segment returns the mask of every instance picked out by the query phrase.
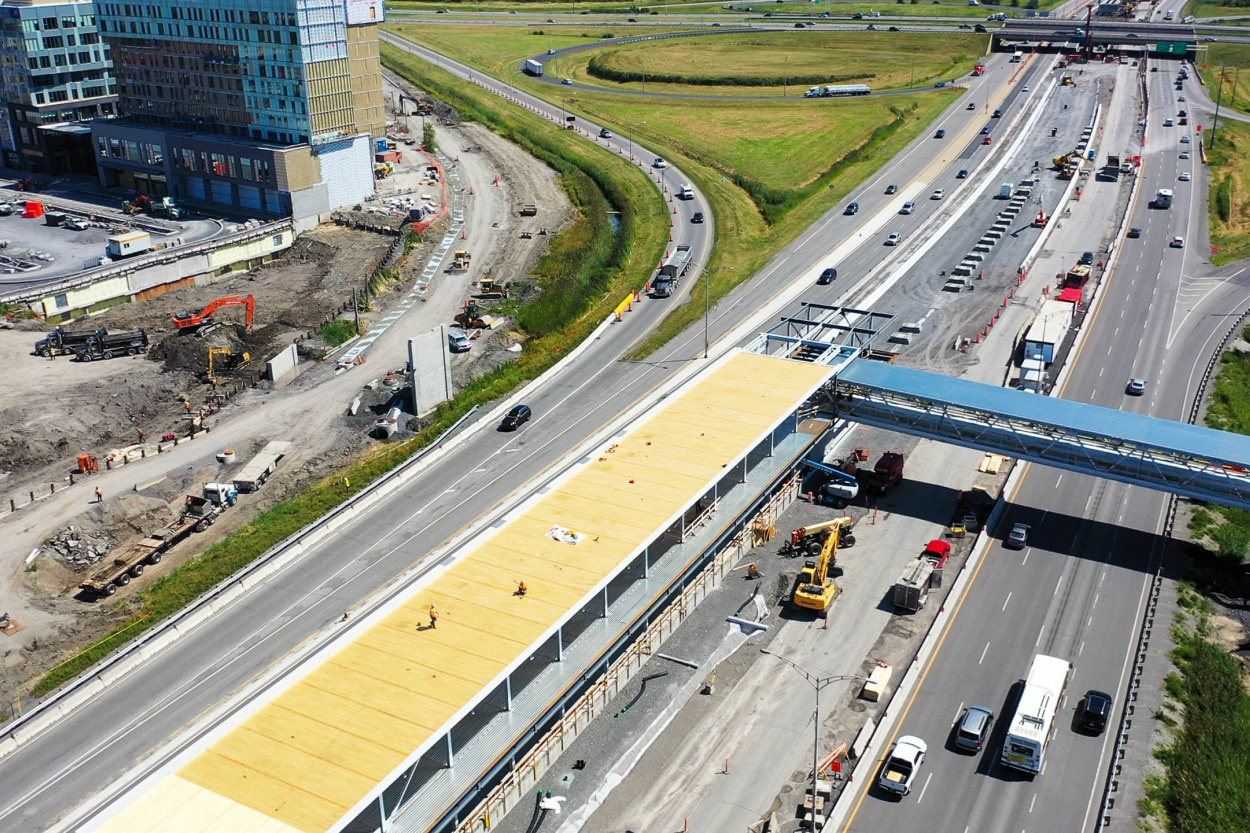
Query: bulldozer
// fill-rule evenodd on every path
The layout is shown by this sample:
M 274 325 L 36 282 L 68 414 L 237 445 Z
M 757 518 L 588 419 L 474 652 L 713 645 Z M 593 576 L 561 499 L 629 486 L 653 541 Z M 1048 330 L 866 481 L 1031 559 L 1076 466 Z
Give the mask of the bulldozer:
M 483 313 L 474 301 L 470 300 L 465 302 L 464 308 L 454 318 L 454 322 L 463 329 L 489 329 L 493 327 L 494 319 L 490 316 Z
M 505 282 L 498 281 L 492 278 L 486 277 L 475 282 L 478 290 L 473 297 L 482 300 L 494 300 L 507 299 L 509 296 L 509 285 Z
M 830 569 L 836 564 L 836 554 L 839 546 L 850 547 L 854 542 L 854 536 L 849 533 L 855 521 L 849 517 L 843 517 L 795 531 L 792 535 L 792 543 L 796 541 L 810 551 L 812 538 L 822 538 L 816 560 L 807 560 L 797 578 L 792 597 L 793 604 L 799 608 L 823 613 L 830 607 L 838 592 L 837 586 L 829 577 Z
M 471 259 L 471 252 L 464 250 L 456 250 L 454 253 L 454 259 L 451 267 L 451 271 L 467 271 L 470 265 Z
M 208 349 L 208 369 L 207 376 L 210 384 L 216 385 L 218 380 L 215 374 L 215 369 L 236 369 L 250 363 L 251 355 L 247 352 L 235 353 L 230 347 L 213 347 Z

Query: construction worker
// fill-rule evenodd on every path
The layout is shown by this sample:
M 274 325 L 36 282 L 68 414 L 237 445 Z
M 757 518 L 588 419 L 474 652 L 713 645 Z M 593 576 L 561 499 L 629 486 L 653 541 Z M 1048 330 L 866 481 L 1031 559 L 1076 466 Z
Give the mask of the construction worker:
M 526 594 L 528 589 L 526 584 L 524 581 L 520 581 L 515 595 L 523 598 Z
M 431 605 L 429 611 L 430 625 L 428 626 L 432 629 L 436 628 L 438 617 L 438 613 L 434 605 Z
M 102 503 L 102 494 L 99 488 L 97 486 L 94 491 L 95 501 L 97 503 Z

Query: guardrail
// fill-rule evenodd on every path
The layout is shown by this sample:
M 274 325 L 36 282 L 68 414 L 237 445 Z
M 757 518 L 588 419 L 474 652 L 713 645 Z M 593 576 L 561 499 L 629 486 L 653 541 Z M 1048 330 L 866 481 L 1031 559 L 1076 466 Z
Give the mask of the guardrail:
M 206 253 L 228 246 L 246 242 L 283 231 L 294 230 L 294 222 L 289 218 L 261 225 L 257 227 L 189 246 L 165 250 L 82 272 L 58 282 L 29 287 L 0 295 L 0 303 L 19 303 L 36 300 L 47 295 L 92 284 L 101 280 L 131 273 L 138 269 L 174 262 L 188 257 Z

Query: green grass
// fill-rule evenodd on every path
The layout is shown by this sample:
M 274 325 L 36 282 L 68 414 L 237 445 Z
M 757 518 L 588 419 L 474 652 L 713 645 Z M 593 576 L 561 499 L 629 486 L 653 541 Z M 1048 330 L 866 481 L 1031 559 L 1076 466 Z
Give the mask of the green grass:
M 1250 125 L 1229 120 L 1223 122 L 1218 129 L 1214 146 L 1208 150 L 1209 169 L 1214 187 L 1210 188 L 1208 218 L 1211 244 L 1219 250 L 1211 259 L 1217 266 L 1250 257 Z M 1205 132 L 1201 136 L 1207 141 Z
M 550 74 L 607 87 L 641 90 L 643 75 L 654 91 L 683 92 L 683 86 L 770 87 L 780 97 L 785 83 L 791 95 L 800 95 L 806 86 L 824 83 L 863 83 L 881 91 L 950 80 L 967 73 L 987 48 L 987 36 L 873 32 L 770 32 L 637 43 L 557 58 L 550 62 Z
M 1207 91 L 1213 102 L 1219 94 L 1221 107 L 1231 107 L 1243 112 L 1250 112 L 1250 44 L 1215 43 L 1208 45 L 1208 55 L 1205 62 L 1199 65 L 1199 69 L 1207 86 Z M 1223 69 L 1223 89 L 1222 95 L 1218 92 Z M 1241 70 L 1246 70 L 1247 77 L 1243 79 L 1239 76 Z
M 1176 646 L 1171 656 L 1179 672 L 1168 677 L 1167 692 L 1182 705 L 1182 719 L 1171 746 L 1155 753 L 1168 770 L 1165 778 L 1150 783 L 1148 797 L 1162 809 L 1170 833 L 1242 833 L 1250 816 L 1250 703 L 1241 666 L 1221 648 L 1202 636 L 1209 628 L 1202 612 L 1198 612 L 1194 630 L 1178 627 L 1174 629 Z
M 666 242 L 668 208 L 640 171 L 589 143 L 568 143 L 562 130 L 529 113 L 499 106 L 491 95 L 383 45 L 385 65 L 456 107 L 464 118 L 476 118 L 521 145 L 558 170 L 578 216 L 570 228 L 554 237 L 534 271 L 540 290 L 538 301 L 519 310 L 529 341 L 517 360 L 474 380 L 452 400 L 437 407 L 426 428 L 410 440 L 377 449 L 374 454 L 339 471 L 261 515 L 239 531 L 174 570 L 119 606 L 125 616 L 107 636 L 48 672 L 32 686 L 35 696 L 48 694 L 141 633 L 168 618 L 288 536 L 308 525 L 425 447 L 473 407 L 491 404 L 548 369 L 595 328 L 626 292 L 643 285 Z M 608 214 L 616 211 L 620 230 L 611 235 Z
M 317 332 L 329 347 L 335 347 L 344 343 L 354 336 L 359 335 L 359 331 L 353 319 L 337 319 L 321 327 Z
M 1178 16 L 1183 19 L 1185 16 L 1192 15 L 1199 19 L 1216 18 L 1223 16 L 1235 16 L 1250 15 L 1250 0 L 1234 0 L 1223 2 L 1210 2 L 1210 0 L 1192 0 Z

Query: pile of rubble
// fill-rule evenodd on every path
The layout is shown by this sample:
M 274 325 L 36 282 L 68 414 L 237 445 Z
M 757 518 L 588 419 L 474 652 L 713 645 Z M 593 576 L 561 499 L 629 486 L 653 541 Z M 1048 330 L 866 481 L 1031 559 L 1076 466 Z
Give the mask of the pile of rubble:
M 79 526 L 71 525 L 59 531 L 56 535 L 45 542 L 46 550 L 62 561 L 74 568 L 80 568 L 97 563 L 113 547 L 108 539 L 84 532 Z

